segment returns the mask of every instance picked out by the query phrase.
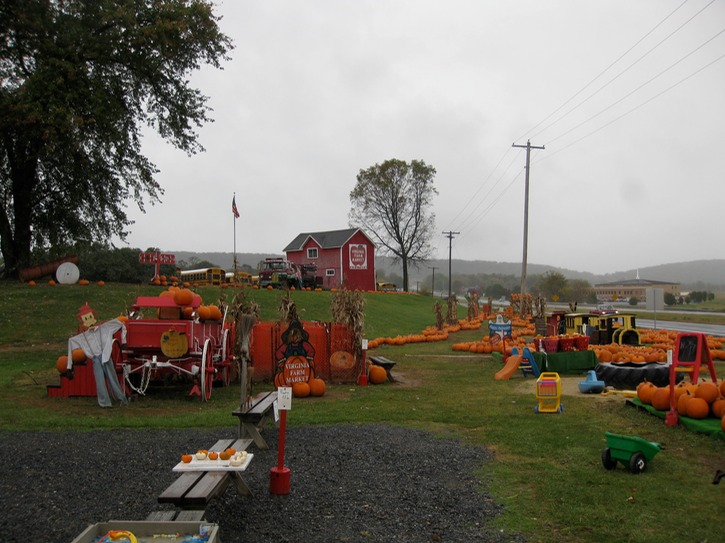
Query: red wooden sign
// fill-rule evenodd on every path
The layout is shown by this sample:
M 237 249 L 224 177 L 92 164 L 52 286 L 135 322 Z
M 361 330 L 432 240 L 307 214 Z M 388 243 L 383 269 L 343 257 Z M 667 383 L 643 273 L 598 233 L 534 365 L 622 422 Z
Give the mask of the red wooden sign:
M 145 252 L 139 253 L 139 262 L 142 264 L 175 264 L 175 254 L 166 254 L 160 253 L 160 251 L 155 252 Z

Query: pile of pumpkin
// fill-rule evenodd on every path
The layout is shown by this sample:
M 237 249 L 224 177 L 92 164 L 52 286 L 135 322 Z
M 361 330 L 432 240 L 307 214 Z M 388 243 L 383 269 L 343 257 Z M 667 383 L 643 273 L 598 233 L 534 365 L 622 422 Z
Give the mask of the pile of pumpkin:
M 304 381 L 294 382 L 291 387 L 293 396 L 298 398 L 311 397 L 320 397 L 324 395 L 326 391 L 326 382 L 322 379 L 317 377 L 313 377 L 308 381 Z
M 172 297 L 177 305 L 181 307 L 182 318 L 188 320 L 193 319 L 194 308 L 188 305 L 192 303 L 195 294 L 192 290 L 175 286 L 171 286 L 166 290 L 161 292 L 159 297 Z M 218 305 L 212 304 L 207 305 L 200 305 L 196 310 L 197 315 L 201 321 L 217 321 L 222 320 L 223 315 Z
M 674 348 L 678 332 L 673 330 L 662 330 L 640 329 L 641 343 L 652 344 L 652 347 L 658 348 L 666 352 L 668 350 L 674 350 Z M 725 349 L 723 349 L 725 342 L 725 338 L 711 336 L 707 335 L 706 339 L 712 358 L 719 360 L 725 360 Z
M 683 381 L 674 386 L 675 407 L 679 415 L 697 419 L 712 417 L 720 419 L 723 430 L 725 430 L 725 379 L 718 384 L 710 381 L 695 383 Z M 670 411 L 670 386 L 658 387 L 649 381 L 644 381 L 637 386 L 637 397 L 644 404 L 650 405 L 658 411 Z
M 607 345 L 596 345 L 589 348 L 594 351 L 597 358 L 600 363 L 624 363 L 629 362 L 636 363 L 667 362 L 667 350 L 663 349 L 661 345 L 646 347 L 642 347 L 626 345 L 622 345 L 615 343 Z

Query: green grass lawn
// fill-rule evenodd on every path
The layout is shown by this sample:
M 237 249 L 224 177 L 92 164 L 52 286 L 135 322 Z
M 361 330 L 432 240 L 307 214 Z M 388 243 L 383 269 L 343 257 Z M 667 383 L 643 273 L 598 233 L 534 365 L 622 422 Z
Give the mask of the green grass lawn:
M 725 469 L 725 443 L 678 428 L 667 427 L 660 419 L 626 406 L 622 397 L 583 396 L 577 393 L 565 394 L 563 414 L 535 414 L 535 380 L 516 374 L 509 382 L 492 379 L 502 362 L 490 355 L 472 355 L 451 350 L 451 343 L 481 339 L 483 330 L 456 333 L 446 342 L 379 347 L 376 352 L 396 361 L 397 382 L 363 387 L 351 384 L 328 384 L 328 392 L 323 398 L 295 399 L 287 424 L 304 425 L 378 422 L 422 428 L 443 436 L 454 436 L 491 448 L 496 458 L 479 472 L 497 501 L 505 506 L 505 513 L 496 521 L 499 528 L 526 533 L 533 542 L 648 542 L 715 541 L 723 538 L 720 526 L 724 486 L 710 484 L 716 469 Z M 120 285 L 47 287 L 0 283 L 0 384 L 5 388 L 0 398 L 0 427 L 4 429 L 86 429 L 132 427 L 225 427 L 237 425 L 230 413 L 239 403 L 239 387 L 215 388 L 210 402 L 185 400 L 187 388 L 154 392 L 121 409 L 99 409 L 95 398 L 47 398 L 46 385 L 58 381 L 55 359 L 65 351 L 66 338 L 75 332 L 77 309 L 87 300 L 102 321 L 117 315 L 139 294 L 153 294 L 158 288 Z M 435 322 L 432 299 L 413 295 L 367 294 L 366 334 L 369 338 L 416 333 Z M 638 436 L 665 446 L 642 475 L 632 475 L 620 466 L 615 471 L 605 471 L 600 461 L 605 431 Z M 330 293 L 293 292 L 302 320 L 330 320 Z M 264 320 L 276 320 L 281 291 L 246 291 L 260 303 Z M 208 304 L 235 291 L 209 288 L 200 292 Z M 717 370 L 725 375 L 725 363 L 716 363 Z M 257 390 L 268 389 L 270 385 L 254 385 Z

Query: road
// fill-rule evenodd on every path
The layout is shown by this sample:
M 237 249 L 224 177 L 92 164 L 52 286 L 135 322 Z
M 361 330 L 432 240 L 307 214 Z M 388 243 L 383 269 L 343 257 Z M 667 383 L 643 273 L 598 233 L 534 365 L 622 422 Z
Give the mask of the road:
M 638 328 L 645 328 L 665 330 L 672 330 L 680 332 L 701 332 L 710 335 L 720 337 L 725 337 L 725 325 L 713 325 L 683 322 L 665 321 L 659 320 L 655 322 L 654 320 L 637 318 L 636 323 Z

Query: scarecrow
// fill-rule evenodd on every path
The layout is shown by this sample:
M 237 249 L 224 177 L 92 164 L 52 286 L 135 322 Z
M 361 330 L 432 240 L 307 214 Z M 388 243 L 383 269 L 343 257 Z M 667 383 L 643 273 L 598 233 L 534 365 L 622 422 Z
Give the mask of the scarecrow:
M 126 338 L 126 329 L 124 324 L 116 318 L 96 325 L 96 313 L 87 302 L 80 309 L 77 316 L 81 324 L 77 327 L 80 333 L 68 339 L 68 359 L 67 374 L 68 378 L 73 378 L 73 370 L 72 353 L 74 349 L 82 349 L 88 358 L 92 360 L 98 400 L 100 407 L 112 407 L 111 396 L 123 404 L 127 404 L 127 398 L 121 388 L 111 356 L 114 337 L 120 330 L 120 343 L 125 346 Z

